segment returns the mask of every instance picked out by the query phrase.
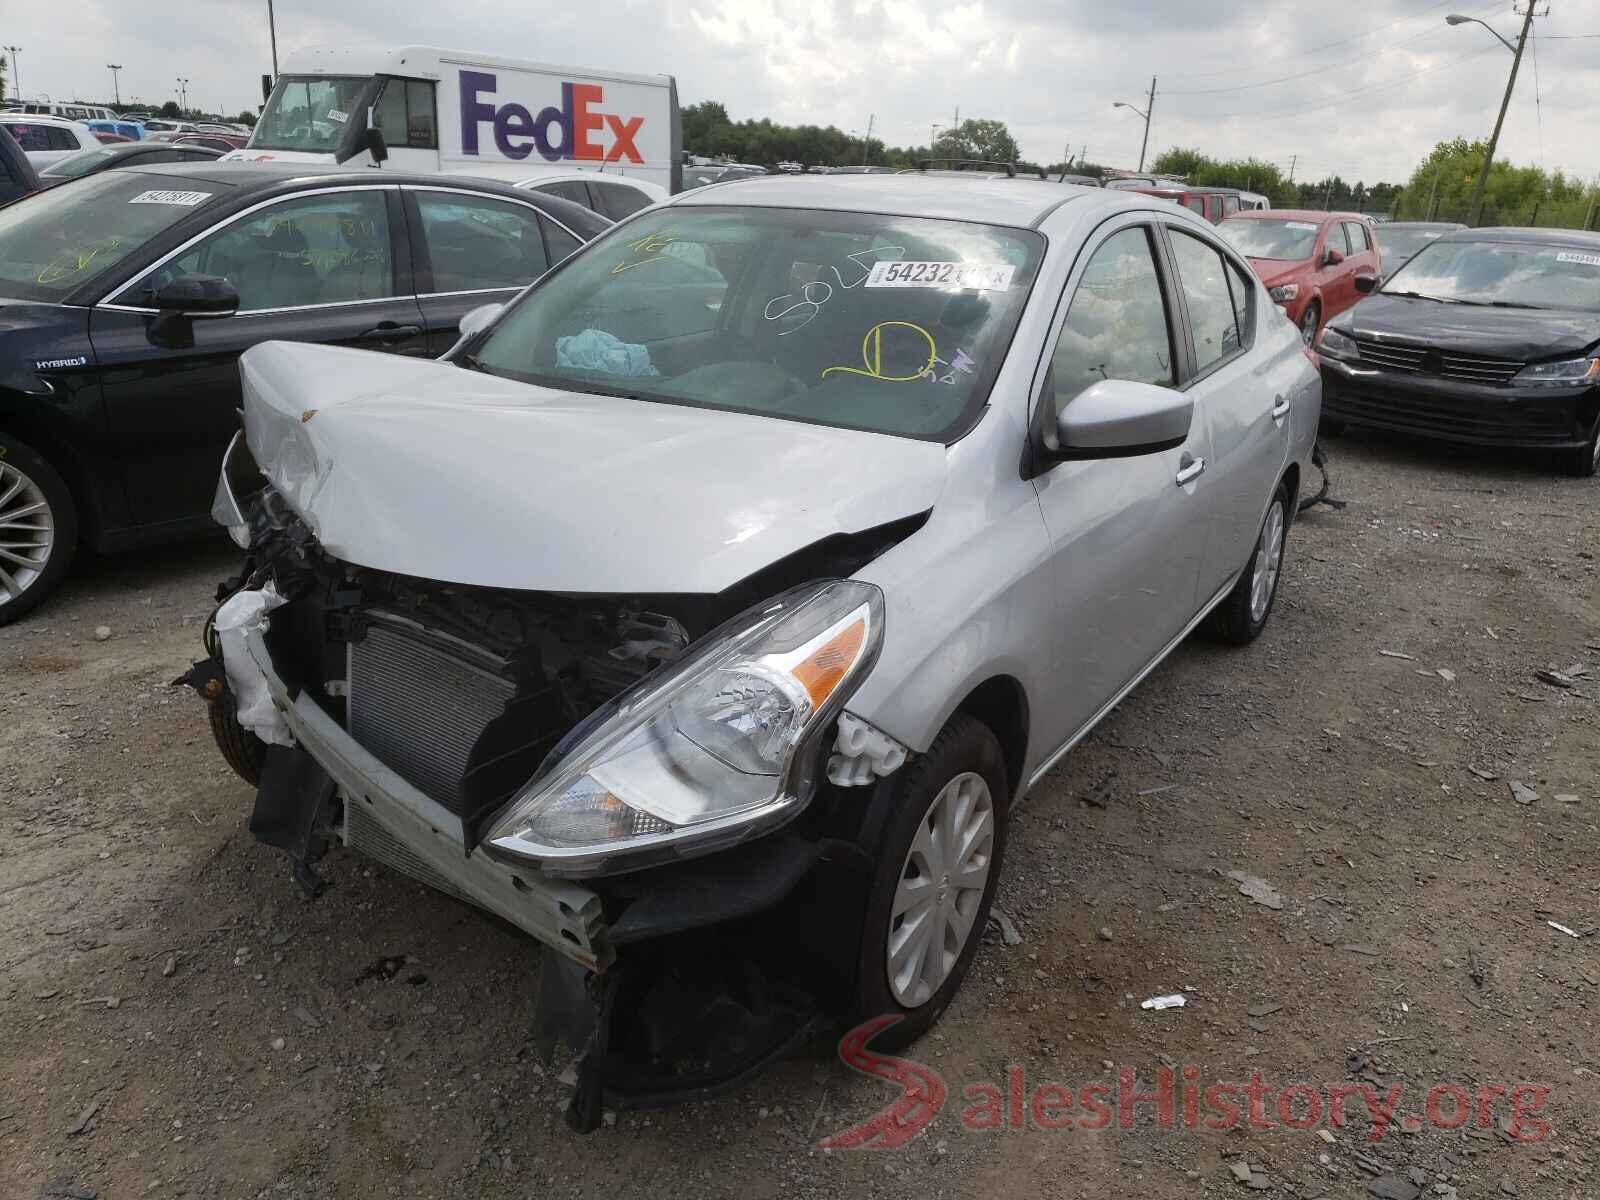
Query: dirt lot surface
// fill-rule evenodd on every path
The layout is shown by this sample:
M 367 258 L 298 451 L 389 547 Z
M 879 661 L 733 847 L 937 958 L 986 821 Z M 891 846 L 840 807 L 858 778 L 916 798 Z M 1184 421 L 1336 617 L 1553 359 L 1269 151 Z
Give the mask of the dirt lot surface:
M 1293 529 L 1277 611 L 1264 639 L 1244 652 L 1187 644 L 1033 794 L 1017 815 L 1000 900 L 1021 944 L 992 929 L 963 991 L 935 1034 L 908 1052 L 947 1082 L 943 1112 L 899 1149 L 823 1152 L 816 1140 L 870 1116 L 895 1097 L 893 1086 L 847 1071 L 822 1044 L 724 1100 L 674 1110 L 628 1114 L 584 1139 L 560 1120 L 567 1088 L 538 1065 L 528 1043 L 537 949 L 474 911 L 339 850 L 323 862 L 334 887 L 314 904 L 299 899 L 280 854 L 255 845 L 244 827 L 251 796 L 214 753 L 199 702 L 166 685 L 199 654 L 198 629 L 232 550 L 215 544 L 82 565 L 62 598 L 0 636 L 0 1197 L 403 1197 L 879 1195 L 1573 1197 L 1600 1195 L 1594 1137 L 1600 1130 L 1600 946 L 1595 851 L 1600 810 L 1600 483 L 1555 478 L 1543 462 L 1355 438 L 1333 443 L 1340 511 L 1317 508 Z M 1340 1085 L 1402 1090 L 1382 1139 L 1359 1098 L 1342 1126 L 1285 1129 L 1269 1096 L 1271 1128 L 1185 1129 L 1181 1089 L 1170 1131 L 1147 1103 L 1104 1131 L 1023 1129 L 971 1130 L 962 1115 L 1016 1066 L 1027 1094 L 1044 1082 L 1116 1088 L 1123 1068 L 1150 1092 L 1161 1068 L 1197 1068 L 1198 1088 L 1261 1077 L 1265 1087 Z M 1464 1128 L 1409 1121 L 1439 1083 L 1468 1089 Z M 1522 1096 L 1527 1121 L 1511 1130 L 1511 1100 L 1479 1088 L 1548 1087 Z M 1186 1008 L 1145 1012 L 1141 999 L 1183 989 Z M 1535 678 L 1542 669 L 1566 671 L 1568 688 Z

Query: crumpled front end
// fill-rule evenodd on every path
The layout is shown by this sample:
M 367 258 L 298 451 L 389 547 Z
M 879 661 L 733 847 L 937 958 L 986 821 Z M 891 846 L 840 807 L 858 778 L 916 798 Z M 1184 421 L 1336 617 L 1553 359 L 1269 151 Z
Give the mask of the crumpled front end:
M 240 576 L 224 585 L 207 640 L 215 661 L 197 665 L 194 680 L 236 725 L 263 742 L 253 832 L 288 853 L 297 879 L 314 892 L 323 848 L 337 842 L 512 923 L 550 949 L 541 972 L 540 1043 L 586 1050 L 573 1123 L 592 1128 L 604 1103 L 624 1106 L 706 1095 L 794 1047 L 835 1016 L 855 967 L 868 860 L 858 844 L 872 784 L 904 763 L 906 749 L 843 709 L 854 681 L 870 667 L 883 614 L 874 589 L 844 578 L 906 533 L 897 527 L 830 544 L 718 595 L 563 594 L 444 583 L 351 564 L 333 556 L 239 441 L 225 461 L 215 512 L 250 554 Z

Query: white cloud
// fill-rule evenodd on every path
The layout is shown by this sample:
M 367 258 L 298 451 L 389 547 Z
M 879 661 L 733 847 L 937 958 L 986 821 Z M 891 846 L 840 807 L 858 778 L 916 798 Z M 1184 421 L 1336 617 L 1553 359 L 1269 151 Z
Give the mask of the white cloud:
M 280 57 L 300 46 L 378 41 L 432 43 L 564 63 L 676 75 L 683 103 L 721 99 L 733 115 L 861 129 L 873 113 L 876 133 L 897 144 L 925 143 L 931 123 L 947 124 L 954 113 L 1006 120 L 1028 157 L 1054 160 L 1068 141 L 1097 160 L 1132 167 L 1138 155 L 1144 123 L 1112 100 L 1143 104 L 1152 74 L 1160 77 L 1150 151 L 1183 144 L 1226 156 L 1253 154 L 1315 178 L 1333 170 L 1366 182 L 1403 177 L 1438 139 L 1488 135 L 1511 57 L 1480 28 L 1445 26 L 1446 5 L 1415 0 L 1368 0 L 1352 9 L 1308 2 L 1133 0 L 1111 5 L 1077 0 L 594 0 L 573 7 L 493 0 L 402 7 L 389 0 L 276 0 Z M 157 103 L 174 97 L 180 75 L 195 103 L 234 112 L 259 102 L 258 76 L 272 68 L 262 0 L 150 0 L 134 5 L 101 0 L 61 0 L 55 4 L 14 5 L 7 15 L 4 40 L 21 46 L 21 80 L 30 94 L 99 99 L 111 91 L 106 62 L 120 62 L 122 96 Z M 1526 60 L 1501 146 L 1517 162 L 1558 166 L 1590 178 L 1600 171 L 1600 154 L 1592 135 L 1592 98 L 1600 87 L 1597 40 L 1548 40 L 1537 44 L 1542 113 L 1535 111 L 1533 61 Z M 1598 6 L 1567 3 L 1535 25 L 1544 34 L 1600 33 Z M 1515 37 L 1508 4 L 1450 0 Z M 1269 86 L 1197 93 L 1286 78 Z

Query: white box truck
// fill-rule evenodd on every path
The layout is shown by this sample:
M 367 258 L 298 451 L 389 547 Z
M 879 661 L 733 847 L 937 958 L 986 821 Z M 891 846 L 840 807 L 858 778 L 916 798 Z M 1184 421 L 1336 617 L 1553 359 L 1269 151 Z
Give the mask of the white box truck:
M 298 51 L 286 59 L 246 148 L 223 156 L 230 160 L 274 160 L 378 167 L 386 161 L 401 170 L 481 175 L 523 181 L 547 166 L 551 171 L 592 170 L 641 177 L 674 192 L 680 191 L 682 138 L 675 79 L 666 75 L 630 75 L 531 62 L 423 46 L 391 48 L 334 47 Z

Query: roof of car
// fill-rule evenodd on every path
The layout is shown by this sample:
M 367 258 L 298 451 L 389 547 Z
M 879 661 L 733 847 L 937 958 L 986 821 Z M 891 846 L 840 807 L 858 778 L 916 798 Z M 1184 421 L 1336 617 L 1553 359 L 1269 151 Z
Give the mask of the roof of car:
M 43 113 L 28 113 L 9 110 L 0 113 L 0 119 L 8 123 L 43 125 L 56 125 L 68 127 L 74 127 L 84 124 L 82 120 Z
M 1566 245 L 1600 249 L 1600 233 L 1569 229 L 1514 227 L 1486 227 L 1473 229 L 1458 229 L 1446 234 L 1439 241 L 1488 241 L 1542 245 Z
M 251 188 L 290 183 L 300 180 L 344 179 L 353 184 L 469 184 L 489 190 L 515 192 L 508 181 L 476 176 L 456 176 L 431 173 L 346 168 L 314 164 L 271 161 L 228 161 L 217 160 L 194 163 L 158 164 L 138 168 L 143 173 L 167 175 L 232 187 Z M 171 148 L 176 143 L 158 143 Z
M 908 174 L 777 178 L 720 182 L 673 197 L 673 205 L 743 205 L 757 207 L 830 209 L 847 212 L 869 212 L 895 216 L 942 218 L 1031 228 L 1062 204 L 1089 198 L 1108 205 L 1117 203 L 1117 192 L 1071 184 L 1029 188 L 1026 179 L 985 178 L 970 172 L 968 177 L 917 172 Z M 1138 207 L 1139 196 L 1122 196 L 1121 206 Z
M 1240 219 L 1267 219 L 1308 221 L 1319 222 L 1336 219 L 1365 222 L 1367 218 L 1362 214 L 1353 212 L 1275 208 L 1264 210 L 1245 210 L 1227 218 L 1231 220 Z
M 1391 229 L 1458 231 L 1467 228 L 1463 224 L 1454 222 L 1402 221 L 1382 222 L 1382 228 Z

